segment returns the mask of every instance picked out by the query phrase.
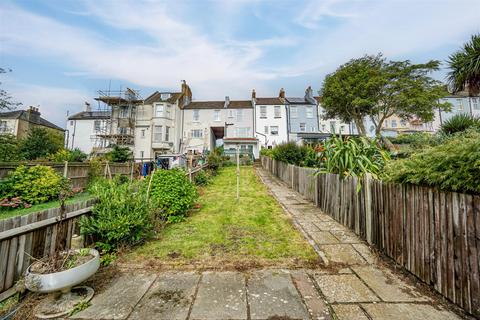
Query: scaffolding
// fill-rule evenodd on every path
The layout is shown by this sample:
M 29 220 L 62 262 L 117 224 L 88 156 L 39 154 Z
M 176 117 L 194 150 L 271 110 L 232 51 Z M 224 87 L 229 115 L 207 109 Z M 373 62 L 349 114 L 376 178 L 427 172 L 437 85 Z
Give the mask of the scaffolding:
M 103 125 L 96 129 L 94 153 L 98 154 L 102 154 L 106 152 L 115 145 L 131 148 L 133 152 L 135 129 L 135 125 L 137 106 L 143 104 L 139 91 L 128 88 L 124 90 L 99 90 L 98 95 L 95 99 L 98 103 L 98 111 L 101 111 L 108 115 Z

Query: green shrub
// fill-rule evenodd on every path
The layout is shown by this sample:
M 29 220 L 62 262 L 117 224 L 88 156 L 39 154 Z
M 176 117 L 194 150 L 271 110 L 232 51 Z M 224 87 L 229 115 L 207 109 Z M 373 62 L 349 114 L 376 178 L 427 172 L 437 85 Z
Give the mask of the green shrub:
M 306 146 L 306 155 L 304 159 L 301 164 L 305 167 L 317 167 L 321 166 L 321 158 L 319 154 L 315 149 L 310 146 Z
M 73 162 L 82 162 L 86 160 L 87 158 L 87 154 L 86 154 L 79 149 L 77 148 L 73 150 L 62 149 L 51 155 L 47 158 L 51 161 L 56 162 L 62 162 L 66 161 Z
M 152 202 L 161 212 L 162 217 L 169 221 L 184 217 L 187 212 L 193 205 L 197 197 L 196 187 L 187 179 L 184 171 L 176 169 L 170 170 L 156 170 L 153 176 L 150 191 L 150 195 Z
M 273 149 L 272 154 L 272 158 L 276 160 L 296 165 L 300 165 L 305 158 L 307 154 L 307 147 L 297 145 L 295 142 L 290 142 L 288 143 L 284 143 L 277 146 Z
M 389 157 L 388 153 L 378 147 L 377 142 L 364 137 L 356 138 L 348 137 L 344 138 L 340 136 L 332 136 L 330 139 L 326 140 L 323 147 L 325 150 L 321 151 L 322 163 L 322 172 L 335 173 L 345 177 L 351 176 L 356 177 L 361 177 L 367 173 L 371 174 L 375 177 L 380 173 Z
M 464 132 L 469 129 L 473 129 L 480 130 L 480 118 L 467 114 L 458 114 L 447 120 L 441 125 L 440 131 L 445 134 L 453 134 L 461 132 Z
M 387 138 L 394 144 L 406 144 L 411 145 L 415 147 L 421 147 L 433 144 L 435 144 L 435 137 L 432 135 L 428 133 L 422 132 L 417 132 L 419 133 L 405 134 L 400 134 L 396 137 Z
M 209 180 L 209 176 L 206 171 L 202 170 L 197 173 L 196 173 L 194 181 L 196 186 L 204 186 L 208 184 Z
M 90 193 L 98 198 L 98 203 L 96 203 L 90 216 L 85 216 L 80 220 L 81 234 L 88 237 L 94 241 L 97 248 L 105 252 L 111 252 L 120 247 L 134 245 L 143 242 L 150 234 L 153 227 L 151 209 L 145 190 L 138 181 L 133 183 L 122 183 L 117 179 L 108 180 L 106 179 L 98 179 L 89 189 Z
M 472 193 L 480 193 L 480 133 L 474 131 L 470 131 L 465 134 L 455 136 L 450 139 L 445 140 L 445 143 L 440 145 L 423 150 L 413 154 L 410 158 L 399 160 L 389 162 L 385 169 L 384 179 L 388 181 L 438 187 L 444 190 L 448 190 Z
M 63 148 L 64 139 L 62 134 L 53 130 L 42 128 L 32 128 L 28 133 L 27 137 L 21 141 L 20 146 L 20 151 L 23 157 L 28 160 L 34 160 L 40 158 L 44 158 L 50 154 L 54 154 L 59 150 Z
M 106 157 L 109 161 L 116 162 L 126 162 L 132 159 L 133 155 L 132 152 L 129 147 L 124 147 L 116 145 L 114 145 L 112 150 L 110 152 L 106 153 Z
M 260 155 L 263 156 L 272 157 L 273 149 L 263 148 L 260 151 Z
M 22 159 L 20 152 L 20 146 L 19 142 L 15 136 L 11 134 L 0 134 L 0 162 L 6 162 L 17 161 Z
M 214 171 L 217 171 L 222 164 L 222 157 L 216 152 L 211 152 L 207 157 L 207 162 L 209 166 L 210 169 Z
M 8 198 L 19 197 L 24 201 L 30 204 L 36 204 L 46 202 L 55 199 L 57 199 L 64 184 L 63 179 L 52 167 L 36 165 L 38 166 L 28 167 L 21 165 L 14 171 L 10 172 L 2 183 L 0 198 Z

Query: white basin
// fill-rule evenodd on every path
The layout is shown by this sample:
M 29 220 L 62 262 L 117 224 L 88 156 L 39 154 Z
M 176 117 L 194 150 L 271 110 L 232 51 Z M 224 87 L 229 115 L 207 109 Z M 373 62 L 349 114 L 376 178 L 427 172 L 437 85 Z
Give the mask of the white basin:
M 47 274 L 38 274 L 30 272 L 31 265 L 26 271 L 25 285 L 28 290 L 41 293 L 48 293 L 57 291 L 68 292 L 73 287 L 83 282 L 93 275 L 98 269 L 100 265 L 100 256 L 97 250 L 93 249 L 90 249 L 90 254 L 93 255 L 92 259 L 85 263 L 76 267 L 64 271 Z M 77 249 L 72 251 L 78 252 L 81 250 Z

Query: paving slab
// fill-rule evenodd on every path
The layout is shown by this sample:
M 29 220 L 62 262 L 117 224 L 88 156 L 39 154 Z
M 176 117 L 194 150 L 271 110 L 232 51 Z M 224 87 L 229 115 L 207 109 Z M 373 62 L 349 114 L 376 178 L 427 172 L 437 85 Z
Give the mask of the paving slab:
M 248 279 L 248 298 L 250 310 L 250 319 L 255 320 L 260 319 L 264 320 L 276 317 L 284 317 L 290 319 L 310 319 L 309 314 L 301 298 L 292 281 L 290 273 L 272 270 L 260 270 L 252 273 Z
M 358 305 L 352 304 L 343 304 L 339 305 L 333 305 L 332 307 L 334 311 L 336 318 L 334 319 L 343 320 L 368 320 L 368 318 L 363 311 Z
M 361 243 L 362 241 L 353 232 L 344 230 L 331 230 L 330 232 L 342 243 Z
M 359 252 L 362 257 L 366 260 L 368 264 L 374 264 L 377 262 L 378 258 L 377 256 L 373 254 L 371 248 L 370 250 L 369 246 L 363 243 L 359 243 L 355 244 L 352 244 L 352 247 Z
M 133 310 L 135 306 L 144 295 L 158 276 L 154 274 L 138 274 L 125 274 L 116 279 L 105 291 L 95 296 L 91 301 L 91 306 L 84 310 L 74 315 L 71 319 L 89 319 L 93 320 L 98 319 L 126 319 Z
M 461 319 L 457 315 L 449 311 L 437 309 L 430 305 L 424 304 L 408 304 L 404 303 L 398 304 L 376 303 L 378 304 L 362 304 L 362 306 L 367 312 L 373 320 L 417 320 L 424 319 L 447 320 Z
M 161 320 L 182 320 L 187 319 L 190 306 L 191 306 L 200 275 L 192 272 L 182 272 L 180 273 L 165 273 L 160 275 L 152 286 L 138 304 L 129 319 L 130 320 L 156 319 Z
M 385 268 L 380 269 L 380 268 L 373 266 L 356 266 L 351 268 L 383 301 L 392 302 L 414 302 L 427 301 L 428 299 L 417 291 L 412 287 L 408 285 L 397 276 Z
M 333 220 L 331 221 L 324 221 L 317 223 L 315 223 L 318 228 L 322 231 L 324 231 L 339 230 L 348 231 L 348 229 L 337 222 Z
M 329 309 L 326 303 L 320 295 L 314 285 L 314 284 L 305 271 L 292 271 L 292 277 L 296 286 L 302 297 L 313 320 L 314 319 L 320 319 L 327 320 L 332 319 Z
M 320 245 L 319 248 L 325 255 L 329 262 L 330 263 L 338 263 L 347 265 L 351 265 L 366 264 L 366 260 L 353 248 L 351 244 L 330 244 L 328 245 Z
M 329 232 L 327 231 L 314 231 L 309 233 L 309 234 L 314 241 L 319 245 L 324 244 L 335 244 L 339 243 L 339 240 Z
M 195 301 L 192 309 L 190 319 L 195 320 L 233 319 L 247 319 L 247 308 L 246 295 L 245 278 L 242 273 L 234 272 L 205 272 L 202 276 Z
M 354 302 L 368 302 L 379 301 L 378 297 L 354 274 L 340 274 L 338 275 L 315 275 L 315 279 L 323 294 L 329 303 L 338 302 L 345 302 L 349 303 Z

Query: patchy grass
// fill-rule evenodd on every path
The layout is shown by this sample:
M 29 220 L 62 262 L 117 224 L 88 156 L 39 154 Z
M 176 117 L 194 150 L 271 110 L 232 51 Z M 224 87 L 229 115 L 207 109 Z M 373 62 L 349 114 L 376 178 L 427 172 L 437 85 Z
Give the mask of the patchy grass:
M 201 196 L 199 200 L 200 210 L 194 213 L 183 222 L 167 226 L 160 234 L 159 238 L 149 242 L 122 257 L 124 263 L 142 263 L 153 267 L 157 266 L 203 268 L 222 268 L 246 269 L 267 266 L 298 267 L 313 266 L 318 263 L 318 256 L 291 223 L 288 217 L 256 175 L 252 167 L 241 167 L 240 201 L 236 201 L 236 170 L 233 166 L 222 169 L 207 187 L 200 190 Z
M 60 207 L 60 204 L 58 200 L 52 201 L 40 204 L 34 205 L 29 208 L 7 209 L 0 209 L 0 220 L 12 217 L 18 216 L 22 216 L 33 212 L 40 211 L 53 208 Z M 71 198 L 66 201 L 66 204 L 87 200 L 94 197 L 87 192 L 83 192 L 78 194 Z

